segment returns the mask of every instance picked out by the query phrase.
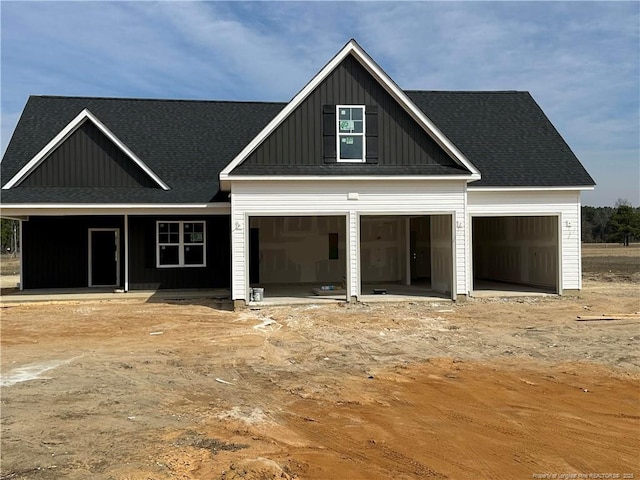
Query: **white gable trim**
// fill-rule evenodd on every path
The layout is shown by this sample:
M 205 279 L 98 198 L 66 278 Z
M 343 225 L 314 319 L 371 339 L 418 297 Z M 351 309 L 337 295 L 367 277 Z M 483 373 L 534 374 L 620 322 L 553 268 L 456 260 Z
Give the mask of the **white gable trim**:
M 65 127 L 42 149 L 2 188 L 9 189 L 17 185 L 25 179 L 31 173 L 59 146 L 86 121 L 89 120 L 130 158 L 134 162 L 159 186 L 164 190 L 168 190 L 171 188 L 164 182 L 138 157 L 121 141 L 94 115 L 88 109 L 84 109 Z
M 220 180 L 226 180 L 232 170 L 245 160 L 316 88 L 321 82 L 325 80 L 350 53 L 374 76 L 387 91 L 418 123 L 434 140 L 461 165 L 469 169 L 475 181 L 480 179 L 480 172 L 463 154 L 408 97 L 398 86 L 352 38 L 338 54 L 323 67 L 320 71 L 283 109 L 220 173 Z

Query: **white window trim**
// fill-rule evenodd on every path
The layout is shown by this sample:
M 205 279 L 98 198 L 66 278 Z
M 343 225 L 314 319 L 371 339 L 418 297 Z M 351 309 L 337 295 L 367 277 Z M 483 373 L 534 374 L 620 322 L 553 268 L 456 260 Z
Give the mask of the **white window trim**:
M 335 122 L 336 120 L 336 161 L 340 163 L 366 163 L 366 109 L 365 105 L 336 105 Z M 363 129 L 362 133 L 353 133 L 349 135 L 362 137 L 362 159 L 342 159 L 340 156 L 340 143 L 339 112 L 340 108 L 350 108 L 348 109 L 359 108 L 362 110 L 362 115 Z
M 206 220 L 156 220 L 156 268 L 181 268 L 206 267 Z M 166 243 L 161 245 L 173 246 L 178 246 L 179 263 L 170 265 L 160 265 L 160 250 L 159 233 L 160 224 L 164 224 L 167 223 L 177 223 L 179 226 L 179 243 Z M 203 243 L 184 243 L 184 223 L 203 223 Z M 184 248 L 187 246 L 203 246 L 203 264 L 184 264 Z

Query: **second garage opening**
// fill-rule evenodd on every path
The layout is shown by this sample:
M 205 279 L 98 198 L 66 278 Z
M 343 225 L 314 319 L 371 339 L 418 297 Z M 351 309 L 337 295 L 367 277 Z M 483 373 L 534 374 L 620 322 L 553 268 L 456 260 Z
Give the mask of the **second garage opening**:
M 441 297 L 452 298 L 454 270 L 453 265 L 452 215 L 362 215 L 360 219 L 360 268 L 361 294 L 366 297 L 379 294 L 394 296 Z

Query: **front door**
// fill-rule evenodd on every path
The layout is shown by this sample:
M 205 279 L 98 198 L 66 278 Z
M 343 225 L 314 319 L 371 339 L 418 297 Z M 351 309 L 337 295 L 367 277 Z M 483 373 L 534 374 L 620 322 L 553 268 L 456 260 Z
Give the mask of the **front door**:
M 89 229 L 89 287 L 104 286 L 119 286 L 119 229 Z

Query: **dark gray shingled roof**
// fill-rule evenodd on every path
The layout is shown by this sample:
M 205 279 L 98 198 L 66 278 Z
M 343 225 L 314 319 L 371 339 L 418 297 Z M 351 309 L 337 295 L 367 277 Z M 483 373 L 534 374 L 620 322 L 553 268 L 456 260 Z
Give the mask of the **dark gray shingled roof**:
M 166 100 L 33 96 L 28 101 L 1 163 L 2 185 L 7 182 L 81 111 L 87 108 L 99 119 L 172 189 L 167 191 L 149 188 L 87 187 L 33 187 L 19 186 L 0 192 L 2 203 L 200 203 L 218 200 L 226 201 L 226 195 L 219 193 L 218 174 L 260 131 L 286 104 L 282 103 Z M 481 172 L 482 179 L 471 186 L 586 186 L 595 183 L 528 92 L 454 92 L 408 91 L 408 95 Z M 371 164 L 371 175 L 389 175 L 389 170 Z M 304 174 L 287 167 L 286 174 Z M 336 172 L 328 166 L 321 173 L 332 174 Z M 415 172 L 402 170 L 407 176 Z M 447 174 L 439 169 L 435 174 Z M 271 173 L 256 171 L 256 175 Z
M 409 97 L 462 152 L 481 172 L 482 180 L 472 183 L 472 187 L 509 186 L 559 187 L 566 186 L 593 186 L 594 181 L 532 97 L 529 92 L 508 91 L 498 92 L 414 91 L 405 91 Z
M 227 198 L 219 193 L 218 174 L 234 157 L 286 104 L 278 103 L 200 101 L 32 96 L 28 101 L 4 156 L 1 166 L 2 184 L 7 182 L 56 135 L 86 107 L 172 189 L 166 191 L 158 188 L 80 187 L 30 187 L 20 186 L 0 191 L 2 204 L 31 202 L 80 203 L 201 203 Z

